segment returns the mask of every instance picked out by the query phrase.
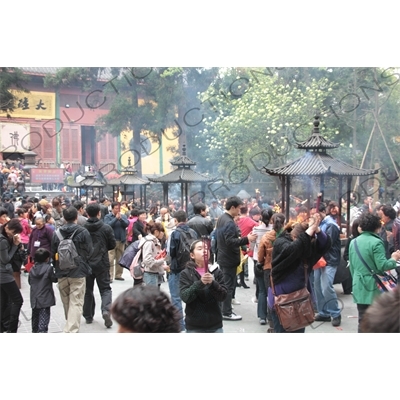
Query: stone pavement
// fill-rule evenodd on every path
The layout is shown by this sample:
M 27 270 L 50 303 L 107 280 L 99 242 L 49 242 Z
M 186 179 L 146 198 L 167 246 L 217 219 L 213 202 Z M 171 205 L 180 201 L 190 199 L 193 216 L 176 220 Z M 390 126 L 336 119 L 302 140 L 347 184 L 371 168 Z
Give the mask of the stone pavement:
M 236 298 L 242 304 L 235 306 L 235 312 L 243 317 L 242 321 L 223 321 L 224 327 L 223 328 L 225 333 L 266 333 L 268 326 L 260 326 L 257 316 L 257 305 L 254 301 L 255 289 L 253 282 L 253 268 L 249 268 L 250 276 L 250 280 L 246 282 L 251 289 L 236 288 Z M 335 289 L 338 295 L 339 305 L 342 309 L 342 322 L 340 327 L 333 327 L 330 322 L 316 322 L 311 326 L 306 329 L 306 333 L 357 333 L 357 309 L 355 304 L 353 303 L 352 296 L 342 294 L 342 289 L 341 285 L 335 285 Z M 117 325 L 115 322 L 112 328 L 108 329 L 104 326 L 104 322 L 101 315 L 100 304 L 100 294 L 95 284 L 96 314 L 92 324 L 86 324 L 84 319 L 82 318 L 80 333 L 116 333 L 117 329 Z M 21 283 L 22 286 L 21 291 L 24 299 L 24 303 L 21 310 L 20 320 L 21 324 L 17 333 L 31 333 L 31 311 L 29 297 L 29 292 L 28 275 L 22 272 Z M 64 313 L 57 286 L 58 285 L 54 284 L 54 290 L 56 297 L 56 305 L 51 308 L 51 318 L 49 328 L 49 333 L 62 333 L 65 321 Z M 114 281 L 111 285 L 114 299 L 122 292 L 134 285 L 128 271 L 124 269 L 124 275 L 125 281 Z M 169 294 L 168 285 L 165 281 L 160 289 Z

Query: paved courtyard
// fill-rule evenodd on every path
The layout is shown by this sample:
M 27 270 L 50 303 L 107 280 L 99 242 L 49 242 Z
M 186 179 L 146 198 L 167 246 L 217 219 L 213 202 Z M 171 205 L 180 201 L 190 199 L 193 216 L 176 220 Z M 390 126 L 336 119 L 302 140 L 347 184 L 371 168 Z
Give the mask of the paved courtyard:
M 250 279 L 247 283 L 251 289 L 236 288 L 236 299 L 242 304 L 235 306 L 235 312 L 244 318 L 240 321 L 224 321 L 224 326 L 223 328 L 225 333 L 266 333 L 268 327 L 260 325 L 257 316 L 257 305 L 254 301 L 255 289 L 253 282 L 252 268 L 249 268 L 250 272 Z M 316 322 L 311 326 L 306 329 L 306 333 L 357 333 L 357 310 L 351 296 L 342 294 L 342 289 L 341 285 L 335 285 L 335 289 L 338 295 L 339 305 L 342 309 L 342 322 L 340 327 L 333 327 L 330 322 Z M 107 329 L 104 325 L 100 309 L 100 296 L 96 285 L 95 287 L 96 309 L 96 314 L 92 324 L 86 324 L 85 320 L 82 318 L 80 333 L 116 333 L 118 324 L 114 323 L 113 328 Z M 31 311 L 29 297 L 29 293 L 28 274 L 22 273 L 21 283 L 23 284 L 21 289 L 24 301 L 21 311 L 20 319 L 21 323 L 18 333 L 31 333 Z M 56 284 L 54 284 L 54 290 L 56 297 L 56 305 L 51 308 L 51 319 L 49 327 L 49 333 L 62 333 L 65 321 L 63 307 L 60 298 L 58 289 Z M 114 281 L 111 285 L 114 300 L 121 292 L 131 287 L 133 283 L 128 271 L 124 270 L 124 281 Z M 165 281 L 160 289 L 169 294 L 168 285 Z

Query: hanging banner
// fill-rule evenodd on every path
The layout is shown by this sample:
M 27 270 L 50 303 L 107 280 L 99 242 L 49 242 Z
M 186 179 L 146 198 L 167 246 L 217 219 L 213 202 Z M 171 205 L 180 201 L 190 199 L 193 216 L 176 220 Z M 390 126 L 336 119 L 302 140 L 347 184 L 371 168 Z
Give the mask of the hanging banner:
M 32 168 L 30 171 L 31 183 L 39 184 L 48 183 L 64 183 L 64 169 L 60 168 Z
M 12 90 L 11 92 L 17 97 L 17 101 L 15 110 L 9 114 L 14 118 L 23 118 L 46 119 L 51 119 L 55 118 L 55 93 L 43 92 L 38 92 L 32 91 L 28 93 L 17 91 Z M 6 116 L 6 113 L 0 111 L 0 116 Z
M 30 142 L 30 124 L 20 124 L 12 123 L 0 122 L 0 151 L 7 153 L 24 153 L 29 150 Z

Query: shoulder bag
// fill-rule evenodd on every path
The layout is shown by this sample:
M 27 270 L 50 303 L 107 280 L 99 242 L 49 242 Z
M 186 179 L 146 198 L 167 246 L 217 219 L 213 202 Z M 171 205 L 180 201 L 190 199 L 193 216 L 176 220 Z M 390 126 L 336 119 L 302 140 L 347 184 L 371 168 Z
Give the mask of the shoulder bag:
M 289 294 L 283 294 L 276 296 L 271 272 L 270 278 L 272 291 L 274 297 L 274 307 L 282 327 L 289 332 L 295 331 L 306 327 L 310 325 L 314 322 L 314 310 L 310 294 L 307 288 L 307 281 L 308 283 L 307 273 L 308 265 L 304 262 L 305 287 Z
M 364 265 L 369 271 L 375 280 L 378 288 L 380 292 L 385 292 L 392 291 L 396 288 L 397 284 L 397 280 L 391 273 L 385 272 L 378 274 L 371 269 L 363 258 L 360 252 L 357 244 L 357 240 L 355 238 L 354 243 L 355 250 L 358 256 Z

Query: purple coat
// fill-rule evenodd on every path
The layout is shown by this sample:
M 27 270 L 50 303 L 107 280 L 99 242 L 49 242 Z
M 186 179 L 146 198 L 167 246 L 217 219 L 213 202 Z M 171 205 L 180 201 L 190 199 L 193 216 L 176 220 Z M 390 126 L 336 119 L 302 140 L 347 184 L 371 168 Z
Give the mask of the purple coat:
M 40 229 L 36 228 L 38 227 L 34 227 L 30 235 L 28 246 L 28 251 L 31 257 L 33 258 L 37 249 L 41 247 L 47 249 L 51 254 L 51 245 L 52 239 L 54 232 L 49 226 L 45 225 Z M 40 246 L 35 246 L 36 241 L 40 242 Z

